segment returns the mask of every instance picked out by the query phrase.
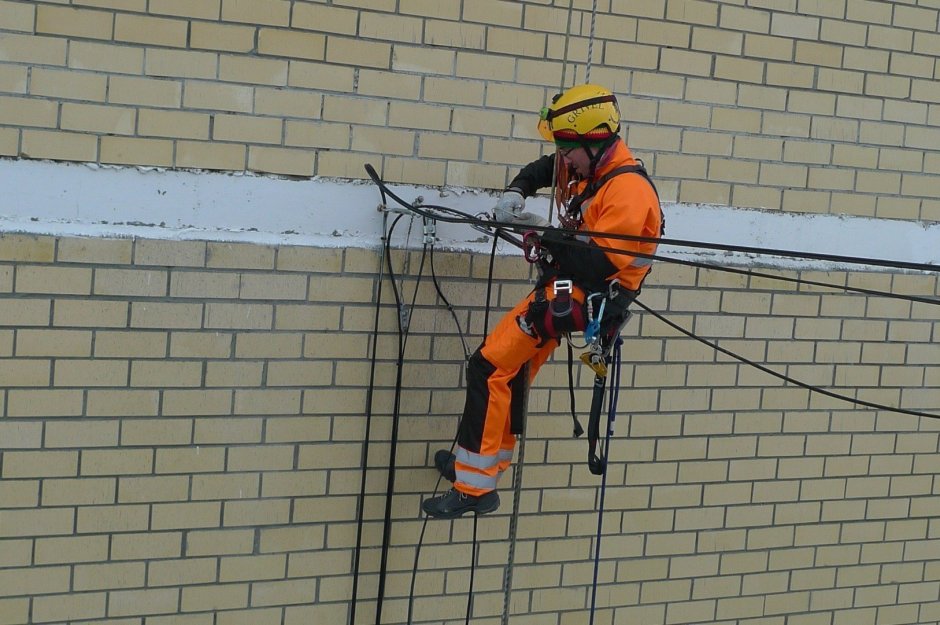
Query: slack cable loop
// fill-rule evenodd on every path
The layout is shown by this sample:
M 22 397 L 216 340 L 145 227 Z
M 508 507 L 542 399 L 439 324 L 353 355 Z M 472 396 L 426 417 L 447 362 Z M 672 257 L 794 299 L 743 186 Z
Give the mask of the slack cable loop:
M 795 379 L 737 354 L 693 333 L 654 311 L 635 298 L 634 303 L 664 323 L 688 337 L 704 344 L 717 351 L 779 379 L 790 383 L 803 389 L 857 405 L 883 411 L 940 420 L 940 414 L 933 414 L 920 411 L 889 406 L 854 398 L 821 388 Z

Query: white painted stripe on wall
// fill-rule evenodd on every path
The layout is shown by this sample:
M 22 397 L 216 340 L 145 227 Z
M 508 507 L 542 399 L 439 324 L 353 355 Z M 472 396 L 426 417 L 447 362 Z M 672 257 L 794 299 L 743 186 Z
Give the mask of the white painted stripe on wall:
M 383 223 L 378 188 L 370 182 L 318 178 L 298 181 L 263 175 L 202 172 L 4 159 L 0 164 L 0 231 L 51 235 L 139 237 L 185 240 L 199 239 L 329 247 L 377 247 L 382 243 Z M 940 224 L 813 214 L 798 215 L 767 211 L 672 203 L 664 205 L 669 238 L 893 260 L 940 265 Z M 460 188 L 437 189 L 392 184 L 393 191 L 409 202 L 420 196 L 425 204 L 439 204 L 473 214 L 488 211 L 496 200 L 490 192 Z M 663 253 L 740 266 L 752 264 L 813 269 L 837 269 L 843 267 L 817 262 L 799 262 L 763 257 L 757 260 L 740 255 L 661 248 Z M 490 245 L 482 234 L 466 226 L 438 223 L 439 248 L 489 251 Z M 394 243 L 421 246 L 421 222 L 415 222 L 408 239 L 406 223 L 397 229 Z M 549 211 L 547 198 L 533 198 L 528 201 L 528 210 L 544 215 Z M 515 248 L 504 246 L 502 253 L 517 254 Z

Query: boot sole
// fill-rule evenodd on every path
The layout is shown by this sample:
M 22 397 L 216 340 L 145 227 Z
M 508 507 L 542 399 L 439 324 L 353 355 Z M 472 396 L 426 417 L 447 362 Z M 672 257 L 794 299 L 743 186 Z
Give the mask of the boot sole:
M 442 519 L 446 520 L 458 518 L 467 513 L 474 513 L 479 516 L 480 515 L 491 513 L 497 510 L 500 504 L 500 500 L 498 494 L 492 498 L 492 503 L 489 503 L 484 506 L 479 505 L 472 507 L 466 507 L 447 513 L 433 512 L 427 509 L 423 502 L 422 507 L 423 511 L 431 517 L 437 519 Z

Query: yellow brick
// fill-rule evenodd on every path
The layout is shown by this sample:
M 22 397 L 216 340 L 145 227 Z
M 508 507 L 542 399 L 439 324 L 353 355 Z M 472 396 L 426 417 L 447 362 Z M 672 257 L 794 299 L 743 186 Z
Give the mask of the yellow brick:
M 247 414 L 251 415 L 270 414 L 296 414 L 300 413 L 301 398 L 299 390 L 259 390 L 237 389 L 235 393 L 235 414 Z
M 112 537 L 112 543 L 111 560 L 117 560 L 161 559 L 181 557 L 182 553 L 182 535 L 178 532 L 149 532 L 140 534 L 120 534 Z
M 243 274 L 239 291 L 239 299 L 288 300 L 303 300 L 307 298 L 307 277 L 302 275 L 277 275 Z
M 147 139 L 127 138 L 103 136 L 100 143 L 100 162 L 128 165 L 171 166 L 173 157 L 173 145 L 170 141 Z
M 109 84 L 108 101 L 121 104 L 138 104 L 168 108 L 178 108 L 182 97 L 183 89 L 182 84 L 178 81 L 153 78 L 141 78 L 133 76 L 111 76 Z
M 254 89 L 248 86 L 219 84 L 215 83 L 196 81 L 186 81 L 183 103 L 185 108 L 243 112 L 251 112 L 253 107 Z M 214 70 L 211 77 L 215 76 Z
M 143 50 L 129 46 L 122 46 L 79 41 L 71 41 L 69 47 L 69 54 L 68 63 L 71 68 L 115 73 L 132 74 L 143 74 L 144 61 Z
M 220 50 L 245 53 L 253 50 L 255 46 L 255 27 L 199 21 L 191 21 L 190 26 L 190 47 L 196 49 Z
M 0 587 L 3 587 L 5 595 L 13 595 L 24 594 L 31 595 L 64 592 L 68 591 L 68 582 L 63 576 L 67 577 L 67 567 L 43 567 L 45 568 L 10 570 L 0 571 Z
M 110 40 L 112 36 L 112 24 L 114 16 L 111 12 L 89 10 L 70 7 L 58 7 L 39 4 L 36 8 L 36 32 L 63 35 L 74 37 Z
M 432 50 L 424 47 L 401 45 L 395 45 L 391 69 L 397 72 L 416 72 L 424 74 L 437 74 L 450 75 L 455 62 L 455 52 L 450 50 Z M 486 66 L 491 69 L 493 78 L 506 78 L 501 76 L 495 63 L 490 63 Z M 462 62 L 460 61 L 461 55 L 457 54 L 457 74 L 471 78 L 461 71 Z M 486 76 L 474 76 L 484 78 Z
M 224 585 L 216 584 L 215 585 L 188 587 L 183 589 L 180 604 L 183 610 L 188 612 L 222 610 L 227 612 L 233 610 L 247 607 L 249 584 L 228 584 Z
M 44 37 L 31 34 L 14 34 L 6 33 L 0 36 L 0 55 L 7 61 L 13 62 L 32 63 L 47 65 L 66 65 L 66 40 L 59 37 Z M 32 32 L 32 26 L 28 29 Z
M 187 548 L 186 555 L 190 557 L 196 556 L 251 553 L 253 548 L 253 538 L 255 534 L 255 530 L 240 530 L 226 529 L 224 530 L 200 530 L 188 532 Z
M 248 497 L 258 497 L 260 479 L 257 474 L 238 473 L 234 474 L 225 474 L 192 476 L 192 500 L 242 499 Z
M 105 134 L 128 135 L 134 134 L 137 117 L 136 109 L 111 106 L 101 106 L 90 104 L 75 104 L 63 103 L 59 124 L 64 130 L 75 130 Z
M 23 31 L 31 33 L 34 31 L 36 8 L 35 6 L 21 4 L 4 0 L 0 5 L 0 21 L 3 21 L 5 30 L 14 30 Z
M 0 154 L 7 156 L 14 156 L 21 155 L 26 156 L 28 155 L 20 150 L 20 130 L 11 128 L 0 129 Z M 9 269 L 5 271 L 10 271 L 12 276 L 12 270 Z
M 9 420 L 0 427 L 0 433 L 3 437 L 5 449 L 37 449 L 42 447 L 39 423 L 19 423 Z M 11 488 L 17 488 L 14 484 Z
M 282 554 L 272 554 L 270 555 L 262 555 L 227 557 L 222 557 L 219 566 L 219 582 L 229 582 L 280 579 L 284 576 L 286 569 L 286 556 Z
M 0 96 L 0 124 L 23 126 L 54 127 L 56 123 L 52 120 L 56 114 L 56 106 L 54 102 L 41 99 Z
M 277 500 L 268 499 L 252 501 L 226 501 L 224 507 L 224 526 L 229 527 L 237 526 L 278 525 L 287 523 L 290 519 L 290 500 L 284 499 Z
M 113 479 L 90 479 L 86 477 L 75 479 L 43 480 L 42 502 L 44 506 L 91 505 L 107 504 L 114 503 L 115 484 Z
M 160 265 L 182 267 L 200 267 L 205 265 L 206 243 L 198 241 L 174 241 L 139 239 L 135 243 L 135 256 L 134 263 L 138 265 Z
M 207 267 L 255 269 L 274 269 L 275 248 L 256 244 L 208 242 L 207 247 Z
M 82 331 L 50 330 L 33 330 L 21 329 L 17 331 L 16 342 L 16 356 L 70 356 L 75 357 L 90 356 L 92 332 Z
M 294 176 L 308 177 L 314 174 L 314 153 L 308 151 L 291 149 L 259 147 L 251 146 L 249 150 L 248 163 L 248 170 Z
M 70 536 L 54 538 L 44 538 L 36 540 L 35 551 L 35 563 L 39 565 L 68 563 L 93 562 L 107 560 L 108 556 L 108 538 L 104 536 L 85 536 L 77 537 Z
M 123 360 L 61 360 L 57 361 L 54 377 L 54 385 L 61 387 L 77 387 L 126 386 L 127 380 L 128 362 Z
M 217 562 L 215 558 L 188 558 L 183 560 L 170 560 L 151 562 L 148 568 L 148 586 L 176 586 L 212 583 L 217 581 Z
M 113 591 L 108 593 L 108 616 L 116 617 L 146 614 L 158 614 L 175 613 L 179 605 L 179 590 L 175 588 L 165 589 L 131 590 Z
M 100 357 L 130 357 L 159 358 L 166 355 L 167 336 L 166 332 L 120 332 L 98 331 L 95 335 L 95 356 Z
M 0 379 L 4 379 L 4 385 L 10 387 L 30 387 L 47 386 L 50 373 L 49 360 L 35 360 L 5 359 L 0 361 Z
M 251 24 L 263 24 L 279 26 L 288 26 L 290 18 L 291 3 L 285 0 L 222 0 L 221 16 L 223 21 L 245 22 Z
M 159 393 L 155 391 L 113 390 L 88 390 L 87 412 L 88 416 L 152 416 L 157 414 L 159 403 Z
M 30 81 L 30 94 L 35 95 L 45 95 L 59 98 L 88 100 L 104 102 L 107 92 L 107 77 L 84 72 L 68 71 L 37 67 L 32 70 Z
M 121 431 L 121 445 L 128 446 L 135 446 L 152 445 L 156 446 L 175 445 L 188 445 L 192 440 L 192 425 L 189 420 L 173 419 L 135 419 L 125 424 Z
M 219 60 L 219 79 L 225 81 L 281 86 L 286 85 L 288 76 L 288 65 L 287 61 L 272 59 L 263 59 L 240 56 L 222 55 Z
M 348 124 L 336 124 L 321 122 L 310 122 L 286 121 L 285 145 L 290 146 L 348 149 L 350 145 L 351 128 Z
M 61 326 L 98 327 L 117 327 L 121 328 L 127 326 L 127 302 L 96 300 L 56 300 L 54 320 L 52 325 Z
M 232 170 L 241 171 L 245 169 L 247 148 L 243 145 L 225 144 L 215 144 L 203 142 L 177 141 L 176 162 L 177 167 L 216 170 Z
M 326 62 L 344 65 L 355 64 L 361 67 L 373 67 L 383 69 L 391 69 L 391 44 L 377 41 L 367 41 L 342 37 L 334 35 L 326 39 Z
M 217 54 L 206 52 L 198 52 L 187 50 L 177 50 L 158 48 L 148 48 L 145 71 L 148 76 L 213 79 L 217 77 L 218 59 Z
M 214 415 L 224 415 L 231 414 L 232 408 L 232 391 L 228 390 L 209 391 L 183 390 L 169 390 L 164 392 L 163 414 L 167 416 Z
M 145 136 L 196 139 L 207 140 L 209 136 L 210 116 L 205 114 L 143 109 L 138 112 L 138 134 Z
M 69 477 L 77 475 L 78 461 L 76 452 L 68 451 L 6 451 L 4 457 L 4 463 L 2 475 L 6 479 L 18 479 L 36 477 Z
M 181 448 L 179 449 L 161 449 L 158 453 L 155 467 L 156 473 L 194 473 L 223 471 L 225 462 L 224 451 L 220 449 L 201 449 L 197 451 L 189 448 Z
M 138 503 L 164 501 L 173 501 L 186 499 L 189 491 L 189 480 L 187 476 L 147 476 L 145 477 L 120 477 L 119 482 L 119 503 Z
M 220 0 L 153 0 L 148 7 L 151 13 L 172 15 L 186 17 L 190 17 L 213 20 L 220 17 Z
M 205 387 L 253 387 L 261 385 L 263 377 L 263 363 L 239 363 L 211 362 L 206 365 Z
M 142 562 L 96 564 L 75 566 L 74 583 L 75 590 L 81 591 L 139 587 L 145 585 L 146 565 Z
M 348 9 L 320 4 L 305 3 L 294 7 L 291 26 L 294 28 L 307 29 L 323 32 L 353 35 L 357 34 L 357 25 L 359 17 L 359 12 Z
M 59 448 L 80 446 L 86 448 L 112 446 L 117 444 L 118 424 L 112 421 L 94 421 L 89 419 L 83 421 L 79 424 L 64 422 L 51 423 L 47 425 L 46 442 L 46 448 Z
M 176 358 L 229 358 L 232 353 L 233 344 L 233 335 L 229 333 L 214 332 L 210 333 L 186 332 L 175 332 L 171 335 L 170 356 Z
M 124 239 L 74 238 L 64 238 L 59 241 L 58 250 L 58 261 L 63 262 L 78 262 L 100 264 L 127 264 L 131 262 L 133 241 Z
M 188 30 L 188 23 L 184 20 L 160 18 L 138 15 L 118 13 L 114 15 L 114 40 L 161 46 L 186 47 Z
M 95 275 L 94 294 L 99 295 L 123 295 L 128 296 L 151 297 L 165 296 L 167 292 L 167 271 L 143 270 L 109 269 L 96 269 Z
M 224 141 L 239 141 L 251 143 L 267 143 L 278 144 L 281 140 L 283 123 L 281 119 L 247 116 L 243 115 L 230 115 L 220 114 L 215 116 L 215 121 L 213 131 L 213 139 Z
M 159 388 L 178 387 L 192 387 L 199 386 L 202 381 L 202 363 L 198 362 L 142 361 L 138 360 L 133 362 L 131 369 L 130 383 L 131 387 L 155 387 Z
M 291 60 L 288 81 L 289 86 L 314 89 L 333 90 L 347 93 L 352 91 L 355 80 L 353 69 L 333 65 Z
M 325 56 L 326 36 L 319 33 L 307 33 L 284 29 L 260 28 L 258 34 L 258 53 L 267 55 L 316 60 L 324 60 Z M 299 12 L 299 7 L 294 9 Z M 277 84 L 285 84 L 281 82 Z
M 217 502 L 193 502 L 191 503 L 159 503 L 153 505 L 152 522 L 152 529 L 156 530 L 219 527 L 221 504 Z
M 28 130 L 23 129 L 21 156 L 39 159 L 74 161 L 97 161 L 98 147 L 98 138 L 92 135 L 49 131 L 51 132 Z
M 260 87 L 255 91 L 255 113 L 261 115 L 276 115 L 288 117 L 313 118 L 319 117 L 319 111 L 322 104 L 322 95 L 295 90 L 275 89 Z

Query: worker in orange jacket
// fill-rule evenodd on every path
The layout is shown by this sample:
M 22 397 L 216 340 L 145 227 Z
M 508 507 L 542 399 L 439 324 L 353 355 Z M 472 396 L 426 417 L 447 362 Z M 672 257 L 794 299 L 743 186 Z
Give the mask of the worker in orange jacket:
M 541 111 L 539 129 L 545 138 L 554 142 L 556 151 L 525 166 L 502 194 L 494 210 L 496 221 L 519 228 L 548 226 L 547 220 L 524 210 L 525 198 L 555 182 L 561 228 L 545 228 L 539 242 L 547 252 L 535 290 L 504 316 L 471 357 L 468 366 L 466 399 L 458 434 L 456 455 L 442 449 L 435 454 L 435 465 L 455 486 L 442 495 L 424 500 L 421 507 L 432 518 L 454 518 L 470 511 L 480 515 L 496 510 L 500 503 L 496 488 L 499 475 L 510 466 L 515 444 L 513 421 L 521 415 L 524 389 L 566 334 L 583 330 L 598 310 L 599 298 L 606 298 L 600 332 L 616 333 L 650 268 L 650 260 L 632 253 L 653 254 L 657 244 L 609 237 L 604 234 L 657 238 L 662 234 L 662 215 L 657 192 L 641 164 L 620 137 L 620 113 L 615 96 L 602 86 L 587 84 L 568 88 Z M 576 234 L 578 230 L 594 232 L 591 236 Z M 528 381 L 522 378 L 528 362 Z

